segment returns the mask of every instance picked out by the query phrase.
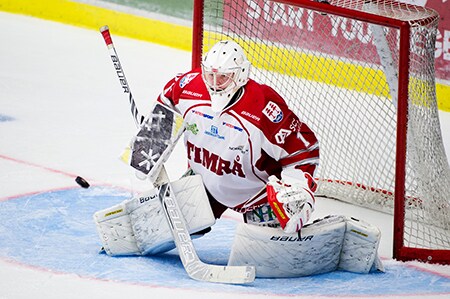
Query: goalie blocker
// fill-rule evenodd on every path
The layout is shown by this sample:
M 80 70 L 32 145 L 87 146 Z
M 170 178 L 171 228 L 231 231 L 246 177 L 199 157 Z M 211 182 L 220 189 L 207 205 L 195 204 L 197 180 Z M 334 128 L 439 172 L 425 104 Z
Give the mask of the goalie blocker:
M 175 111 L 159 103 L 155 103 L 149 115 L 141 125 L 135 137 L 131 140 L 130 144 L 121 155 L 121 160 L 135 169 L 137 177 L 143 179 L 147 179 L 153 183 L 157 183 L 158 177 L 165 162 L 167 161 L 177 142 L 185 130 L 185 126 L 181 115 Z

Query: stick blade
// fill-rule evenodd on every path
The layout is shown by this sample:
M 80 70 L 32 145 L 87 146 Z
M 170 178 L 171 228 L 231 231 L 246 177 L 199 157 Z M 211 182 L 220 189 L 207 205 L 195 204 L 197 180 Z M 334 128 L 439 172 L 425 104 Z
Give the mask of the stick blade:
M 243 284 L 252 283 L 255 279 L 256 276 L 255 267 L 251 266 L 223 266 L 221 270 L 214 270 L 215 273 L 212 273 L 210 282 L 224 283 L 233 284 Z
M 189 276 L 193 279 L 200 281 L 212 282 L 216 283 L 235 284 L 244 284 L 251 283 L 255 280 L 256 274 L 254 266 L 223 266 L 206 264 L 200 261 L 198 262 L 187 265 L 186 270 Z
M 165 183 L 160 187 L 159 194 L 159 199 L 162 205 L 163 211 L 170 228 L 183 265 L 188 275 L 193 279 L 200 281 L 233 284 L 241 284 L 253 282 L 255 278 L 256 269 L 252 266 L 223 266 L 208 264 L 201 261 L 198 256 L 189 233 L 187 229 L 185 220 L 175 197 L 174 197 L 170 183 Z

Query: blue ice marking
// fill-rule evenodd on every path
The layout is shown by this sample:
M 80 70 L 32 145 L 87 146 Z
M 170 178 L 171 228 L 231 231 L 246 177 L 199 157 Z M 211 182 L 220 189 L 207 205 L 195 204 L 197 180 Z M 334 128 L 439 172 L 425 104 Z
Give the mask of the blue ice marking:
M 16 120 L 12 117 L 7 115 L 0 114 L 0 122 L 6 122 Z
M 235 285 L 217 284 L 195 281 L 189 278 L 184 270 L 176 250 L 155 256 L 135 257 L 137 256 L 113 257 L 98 253 L 101 245 L 92 216 L 96 211 L 107 208 L 132 196 L 128 192 L 108 187 L 92 187 L 88 189 L 77 188 L 43 193 L 0 201 L 0 256 L 26 264 L 66 273 L 70 273 L 86 277 L 167 287 L 244 294 L 257 294 L 323 296 L 405 295 L 450 294 L 450 279 L 445 277 L 419 270 L 394 261 L 386 263 L 386 273 L 358 274 L 340 271 L 308 277 L 284 279 L 256 279 L 254 283 L 247 285 Z M 221 265 L 227 264 L 236 226 L 236 221 L 220 218 L 210 233 L 194 241 L 199 257 L 206 263 Z

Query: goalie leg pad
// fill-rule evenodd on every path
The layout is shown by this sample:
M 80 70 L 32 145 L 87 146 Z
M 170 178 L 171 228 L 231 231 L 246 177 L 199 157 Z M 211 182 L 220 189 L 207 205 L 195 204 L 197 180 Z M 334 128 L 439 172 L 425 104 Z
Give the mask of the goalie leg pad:
M 149 191 L 140 195 L 140 196 L 129 201 L 124 205 L 126 205 L 134 237 L 140 254 L 144 255 L 149 254 L 155 254 L 173 249 L 176 245 L 171 241 L 169 228 L 163 213 L 160 201 L 158 199 L 158 189 L 153 189 Z
M 140 250 L 137 246 L 134 236 L 130 218 L 125 205 L 125 201 L 109 208 L 99 211 L 94 214 L 94 220 L 103 248 L 108 255 L 132 255 L 139 254 Z
M 107 255 L 140 255 L 155 254 L 170 250 L 175 247 L 170 229 L 163 213 L 160 201 L 158 199 L 158 189 L 153 189 L 113 207 L 95 213 L 94 218 L 101 241 Z M 215 221 L 200 175 L 186 177 L 172 183 L 172 189 L 179 204 L 182 212 L 186 220 L 189 232 L 194 233 L 202 230 L 213 225 Z
M 338 267 L 345 229 L 345 218 L 341 216 L 333 216 L 306 226 L 301 231 L 301 236 L 297 233 L 288 234 L 279 228 L 262 227 L 243 223 L 238 225 L 229 260 L 229 265 L 235 266 L 240 265 L 252 265 L 256 267 L 256 273 L 257 277 L 273 278 L 306 276 L 334 271 Z
M 327 216 L 303 227 L 300 236 L 296 233 L 288 234 L 279 228 L 263 227 L 244 223 L 238 225 L 229 260 L 229 265 L 255 265 L 257 277 L 275 278 L 286 277 L 295 277 L 319 274 L 337 270 L 341 270 L 359 273 L 366 273 L 376 270 L 383 271 L 383 267 L 377 253 L 380 237 L 379 229 L 367 223 L 343 216 Z
M 384 271 L 383 266 L 378 256 L 378 250 L 381 234 L 378 228 L 363 221 L 352 218 L 346 217 L 346 229 L 343 246 L 341 253 L 338 269 L 358 273 L 368 273 L 375 270 Z

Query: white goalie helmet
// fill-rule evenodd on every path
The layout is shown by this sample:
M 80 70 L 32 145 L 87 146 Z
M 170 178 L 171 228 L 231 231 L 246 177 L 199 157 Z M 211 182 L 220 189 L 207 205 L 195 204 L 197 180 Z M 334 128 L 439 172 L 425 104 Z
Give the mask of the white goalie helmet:
M 211 97 L 211 107 L 214 112 L 221 112 L 231 100 L 237 91 L 248 82 L 249 78 L 251 64 L 246 57 L 242 48 L 235 41 L 220 41 L 209 50 L 204 57 L 202 63 L 202 76 Z

